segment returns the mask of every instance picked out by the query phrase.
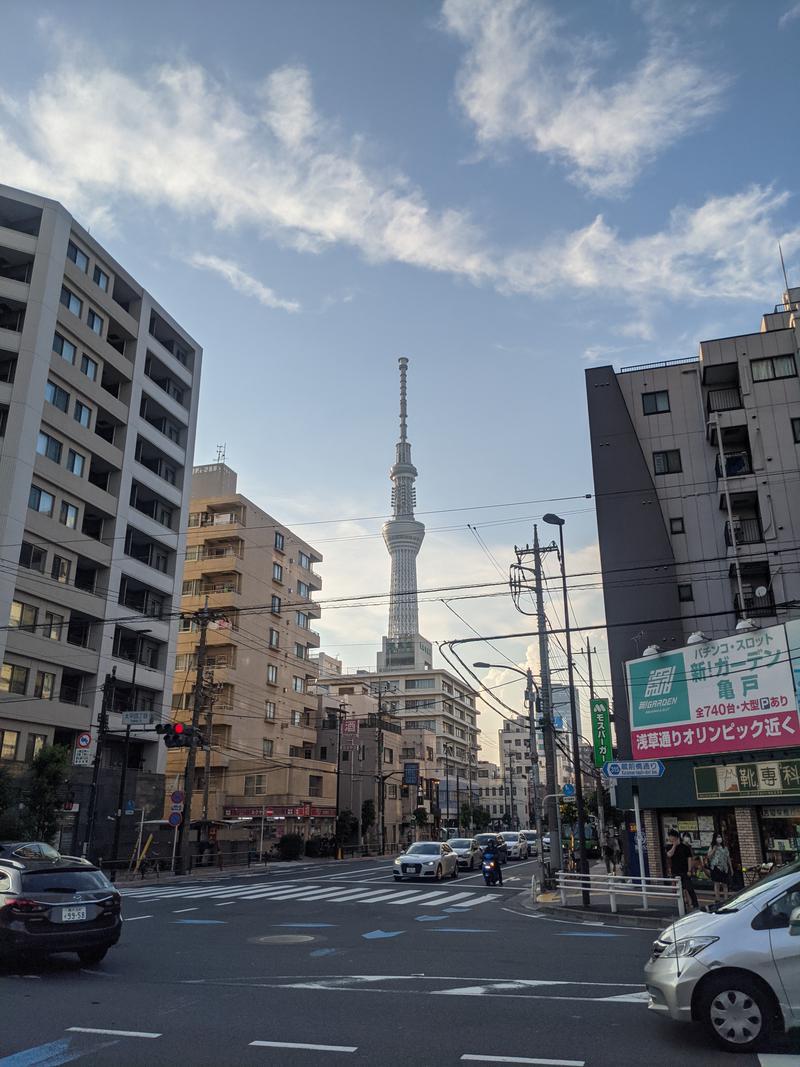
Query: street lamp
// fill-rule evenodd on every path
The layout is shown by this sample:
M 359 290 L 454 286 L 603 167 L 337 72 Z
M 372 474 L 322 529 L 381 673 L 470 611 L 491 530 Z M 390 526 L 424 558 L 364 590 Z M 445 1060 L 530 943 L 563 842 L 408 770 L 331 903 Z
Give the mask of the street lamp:
M 541 849 L 542 835 L 542 819 L 541 810 L 538 803 L 538 790 L 540 783 L 538 755 L 536 744 L 535 721 L 535 712 L 541 712 L 541 701 L 539 688 L 533 677 L 530 667 L 524 671 L 514 666 L 491 664 L 483 662 L 477 662 L 472 665 L 477 668 L 493 668 L 503 670 L 510 670 L 520 675 L 526 679 L 526 691 L 525 695 L 529 711 L 531 775 L 533 780 L 533 790 L 534 798 L 533 809 L 535 826 Z
M 543 521 L 548 524 L 557 526 L 559 530 L 560 559 L 562 582 L 564 622 L 570 703 L 577 814 L 578 822 L 579 866 L 581 875 L 587 876 L 588 872 L 584 823 L 585 815 L 583 798 L 582 777 L 580 768 L 579 737 L 575 696 L 568 595 L 565 564 L 564 535 L 563 530 L 565 523 L 564 519 L 552 513 L 543 515 Z M 582 903 L 587 909 L 590 905 L 590 895 L 588 889 L 583 889 L 582 894 Z
M 342 859 L 342 848 L 340 838 L 339 815 L 340 817 L 340 782 L 341 760 L 342 736 L 342 720 L 346 715 L 346 710 L 349 706 L 348 702 L 342 701 L 339 704 L 337 718 L 337 753 L 336 776 L 335 820 L 334 829 L 334 838 L 336 845 L 336 859 Z

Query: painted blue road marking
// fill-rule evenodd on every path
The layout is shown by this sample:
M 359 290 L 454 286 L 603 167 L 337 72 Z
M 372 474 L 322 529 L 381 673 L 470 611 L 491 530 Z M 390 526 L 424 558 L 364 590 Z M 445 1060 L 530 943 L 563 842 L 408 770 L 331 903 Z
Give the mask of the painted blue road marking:
M 405 931 L 397 931 L 389 932 L 381 930 L 376 930 L 361 935 L 363 939 L 375 939 L 390 938 L 398 936 Z
M 591 937 L 612 938 L 619 937 L 624 935 L 618 933 L 598 931 L 587 931 L 583 932 L 577 931 L 572 931 L 570 932 L 558 932 L 555 936 L 582 937 Z
M 326 922 L 316 923 L 292 923 L 272 924 L 278 928 L 306 928 L 310 929 L 323 928 L 332 928 L 337 924 L 325 923 Z
M 335 954 L 337 950 L 332 948 L 320 948 L 322 949 L 317 949 L 310 952 L 310 957 L 322 957 Z
M 194 925 L 225 925 L 226 923 L 221 920 L 197 919 L 183 919 L 179 920 L 175 920 L 173 924 Z
M 432 932 L 462 933 L 493 933 L 494 931 L 484 929 L 472 928 L 448 928 L 438 927 Z
M 447 915 L 425 915 L 421 916 L 417 916 L 415 921 L 422 922 L 429 922 L 440 921 L 447 918 Z
M 0 1067 L 58 1067 L 117 1044 L 117 1041 L 104 1041 L 99 1044 L 95 1042 L 89 1047 L 71 1049 L 72 1039 L 66 1038 L 21 1051 L 0 1059 Z

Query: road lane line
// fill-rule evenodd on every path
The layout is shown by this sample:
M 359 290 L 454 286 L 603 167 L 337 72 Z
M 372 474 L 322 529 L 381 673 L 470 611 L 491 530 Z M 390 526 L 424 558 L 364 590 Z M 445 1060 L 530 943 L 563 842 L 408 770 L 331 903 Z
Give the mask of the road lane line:
M 488 1055 L 475 1055 L 465 1054 L 461 1056 L 461 1061 L 468 1061 L 488 1063 L 501 1063 L 535 1065 L 542 1067 L 585 1067 L 585 1061 L 556 1059 L 519 1057 Z
M 199 910 L 199 907 L 188 907 L 190 908 L 174 909 L 173 912 L 175 914 L 179 914 Z
M 69 1032 L 127 1037 L 135 1037 L 149 1039 L 153 1039 L 160 1038 L 163 1034 L 152 1032 L 133 1031 L 99 1028 L 75 1027 L 70 1027 L 66 1029 Z
M 450 894 L 446 891 L 420 892 L 418 889 L 397 894 L 391 903 L 407 903 L 411 902 L 417 904 L 425 900 L 431 900 L 436 899 L 438 904 L 442 898 L 446 897 Z
M 230 906 L 238 902 L 234 900 L 232 901 L 228 901 L 220 903 L 215 903 L 215 906 L 219 907 L 224 906 Z
M 318 1051 L 343 1052 L 351 1053 L 357 1051 L 358 1046 L 345 1046 L 287 1042 L 269 1041 L 258 1040 L 250 1042 L 250 1046 L 276 1048 L 297 1049 Z
M 124 923 L 129 923 L 129 922 L 152 918 L 152 915 L 138 915 L 140 916 L 127 917 L 123 919 Z

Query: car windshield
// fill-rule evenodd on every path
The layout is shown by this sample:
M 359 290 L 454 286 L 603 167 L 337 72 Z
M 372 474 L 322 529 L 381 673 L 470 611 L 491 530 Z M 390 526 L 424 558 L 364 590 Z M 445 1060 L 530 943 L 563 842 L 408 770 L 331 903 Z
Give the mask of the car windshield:
M 406 854 L 410 855 L 417 854 L 423 854 L 427 855 L 434 854 L 438 854 L 440 850 L 439 844 L 432 842 L 419 842 L 411 845 L 407 850 Z
M 535 832 L 530 831 L 528 832 L 523 832 L 521 836 L 528 840 L 535 840 L 537 836 Z
M 519 840 L 519 834 L 510 832 L 505 832 L 500 835 L 505 841 L 510 842 L 515 842 Z
M 113 887 L 99 870 L 66 870 L 52 870 L 24 873 L 22 877 L 22 891 L 26 893 L 44 892 L 61 893 L 67 893 L 85 891 L 108 890 Z
M 496 837 L 492 834 L 482 834 L 477 836 L 476 840 L 477 840 L 479 844 L 483 845 L 496 842 Z
M 465 849 L 470 847 L 472 843 L 471 839 L 460 839 L 456 838 L 449 841 L 448 843 L 452 848 L 456 848 Z
M 782 866 L 753 885 L 746 888 L 730 899 L 722 906 L 716 910 L 716 914 L 734 912 L 770 889 L 771 883 L 788 875 L 800 875 L 800 861 Z

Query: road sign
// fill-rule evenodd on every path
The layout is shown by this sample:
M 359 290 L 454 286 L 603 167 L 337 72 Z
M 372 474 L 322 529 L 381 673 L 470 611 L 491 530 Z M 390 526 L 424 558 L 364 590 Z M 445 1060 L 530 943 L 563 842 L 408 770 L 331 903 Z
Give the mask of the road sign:
M 127 726 L 148 725 L 153 722 L 153 713 L 148 711 L 123 711 L 121 715 L 122 723 Z
M 575 796 L 575 786 L 571 783 L 565 783 L 562 787 L 562 793 L 564 797 L 568 797 L 570 798 Z
M 130 800 L 126 802 L 124 813 L 126 815 L 131 815 L 135 814 L 135 800 Z
M 590 709 L 595 768 L 601 768 L 613 754 L 611 740 L 609 709 L 609 701 L 605 698 L 592 698 L 590 702 Z
M 411 762 L 406 762 L 404 765 L 404 770 L 403 785 L 418 785 L 419 781 L 419 763 Z
M 341 723 L 341 731 L 343 735 L 359 735 L 359 719 L 343 719 Z
M 171 794 L 170 800 L 174 804 L 183 804 L 185 797 L 183 790 L 174 790 Z
M 178 812 L 172 812 L 168 818 L 168 822 L 170 826 L 175 827 L 180 826 L 183 820 L 182 813 Z
M 602 769 L 605 776 L 613 779 L 622 778 L 657 778 L 663 776 L 665 769 L 664 763 L 659 760 L 635 760 L 631 761 L 624 761 L 606 762 Z
M 182 813 L 184 809 L 184 805 L 182 801 L 181 803 L 172 803 L 171 808 L 171 812 L 176 813 Z
M 91 754 L 88 749 L 82 748 L 75 748 L 73 752 L 73 766 L 92 766 Z
M 90 747 L 92 738 L 90 733 L 84 732 L 78 735 L 76 739 L 76 747 L 80 749 L 86 749 Z

